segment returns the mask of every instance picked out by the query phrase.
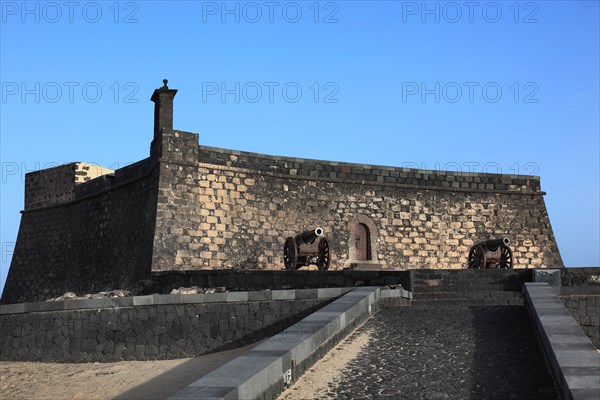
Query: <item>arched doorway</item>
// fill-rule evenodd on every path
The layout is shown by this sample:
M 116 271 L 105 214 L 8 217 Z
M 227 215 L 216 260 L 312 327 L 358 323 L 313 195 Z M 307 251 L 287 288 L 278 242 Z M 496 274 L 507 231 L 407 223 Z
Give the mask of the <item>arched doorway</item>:
M 359 223 L 355 225 L 355 233 L 354 237 L 355 241 L 355 259 L 358 261 L 365 261 L 372 260 L 371 249 L 371 241 L 369 228 L 363 223 Z
M 372 220 L 364 215 L 358 214 L 348 223 L 348 231 L 349 235 L 348 242 L 348 259 L 347 264 L 357 263 L 362 265 L 369 264 L 378 264 L 378 259 L 377 238 L 378 234 L 377 227 Z

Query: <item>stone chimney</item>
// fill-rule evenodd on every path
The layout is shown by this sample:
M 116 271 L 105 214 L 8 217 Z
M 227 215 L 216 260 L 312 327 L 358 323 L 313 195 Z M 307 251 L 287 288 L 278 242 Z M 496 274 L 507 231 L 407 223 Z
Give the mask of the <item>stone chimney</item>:
M 176 89 L 169 89 L 167 85 L 169 80 L 165 79 L 163 80 L 164 86 L 155 90 L 150 100 L 155 103 L 154 120 L 154 137 L 151 146 L 151 156 L 161 157 L 163 141 L 162 135 L 170 133 L 173 131 L 173 101 L 177 91 Z

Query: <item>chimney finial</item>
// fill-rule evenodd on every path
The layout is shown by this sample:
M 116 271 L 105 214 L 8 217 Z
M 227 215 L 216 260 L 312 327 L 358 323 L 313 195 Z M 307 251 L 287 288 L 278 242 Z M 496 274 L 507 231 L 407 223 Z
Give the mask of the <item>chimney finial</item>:
M 164 85 L 163 87 L 164 89 L 168 89 L 167 83 L 168 85 L 168 81 L 167 79 L 163 79 L 163 83 Z

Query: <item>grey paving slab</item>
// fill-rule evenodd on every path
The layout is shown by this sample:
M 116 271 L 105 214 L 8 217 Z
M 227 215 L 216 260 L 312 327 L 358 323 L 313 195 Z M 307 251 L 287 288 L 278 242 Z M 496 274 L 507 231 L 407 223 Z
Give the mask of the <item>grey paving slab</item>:
M 340 296 L 342 293 L 341 288 L 318 288 L 317 291 L 317 297 L 320 299 L 324 299 L 336 297 Z
M 561 367 L 561 368 L 570 367 L 595 367 L 600 368 L 600 358 L 597 353 L 587 350 L 582 350 L 571 349 L 567 350 L 555 350 L 554 353 Z
M 305 318 L 302 322 L 317 322 L 330 321 L 341 313 L 347 311 L 347 308 L 341 310 L 321 310 L 314 313 Z
M 596 366 L 598 367 L 567 367 L 563 369 L 566 375 L 571 376 L 592 376 L 596 377 L 600 380 L 600 366 Z
M 252 357 L 279 357 L 283 356 L 288 352 L 284 350 L 253 350 L 246 353 L 245 352 L 245 356 Z
M 584 375 L 579 374 L 573 375 L 565 375 L 565 379 L 571 390 L 576 389 L 586 389 L 592 387 L 599 387 L 600 385 L 600 370 L 596 370 L 592 376 L 592 374 Z
M 267 301 L 272 299 L 272 294 L 271 290 L 263 290 L 259 291 L 252 291 L 248 292 L 248 301 Z
M 272 299 L 275 300 L 292 300 L 296 299 L 296 297 L 295 290 L 276 290 L 272 291 Z
M 574 399 L 581 400 L 596 400 L 600 399 L 600 389 L 574 389 L 571 391 Z
M 204 302 L 208 303 L 223 302 L 227 302 L 227 293 L 212 293 L 208 294 L 205 294 L 204 298 Z
M 133 299 L 133 305 L 135 306 L 139 306 L 154 305 L 155 303 L 155 295 L 148 295 L 146 296 L 134 296 Z
M 385 290 L 381 290 L 381 298 L 400 297 L 402 297 L 403 292 L 402 289 L 387 289 Z
M 224 386 L 238 387 L 239 386 L 256 375 L 262 373 L 265 368 L 271 369 L 275 364 L 279 374 L 283 372 L 280 358 L 276 356 L 262 356 L 250 357 L 246 355 L 242 355 L 203 377 L 189 386 L 217 387 Z
M 316 298 L 317 296 L 317 289 L 296 289 L 296 299 L 307 299 Z
M 580 326 L 576 325 L 566 326 L 554 325 L 549 325 L 544 328 L 546 335 L 542 336 L 542 340 L 546 340 L 546 338 L 551 336 L 558 335 L 576 336 L 580 336 L 583 332 Z M 587 336 L 585 336 L 588 340 Z
M 227 302 L 244 302 L 248 301 L 249 296 L 247 292 L 227 292 L 226 295 Z
M 198 294 L 184 294 L 180 295 L 180 302 L 186 304 L 194 304 L 201 303 L 205 302 L 205 297 L 211 294 L 204 294 L 200 293 Z
M 164 295 L 156 296 L 154 302 L 155 300 L 155 304 L 168 304 L 179 303 L 181 300 L 181 296 L 183 295 L 177 294 L 171 294 L 167 295 Z
M 539 320 L 549 326 L 579 326 L 575 320 L 574 320 L 570 314 L 564 316 L 564 312 L 569 313 L 564 308 L 560 314 L 538 313 Z
M 196 400 L 200 399 L 205 400 L 238 400 L 238 396 L 237 387 L 200 387 L 188 386 L 175 394 L 175 395 L 169 397 L 169 400 Z
M 31 303 L 26 306 L 26 312 L 32 312 L 55 311 L 65 310 L 65 301 L 51 301 L 45 302 Z
M 593 344 L 583 341 L 577 341 L 570 339 L 566 342 L 562 342 L 559 340 L 550 339 L 552 346 L 555 350 L 596 350 Z
M 21 303 L 19 304 L 13 304 L 0 306 L 0 315 L 5 314 L 9 314 L 20 313 L 25 312 L 25 303 Z
M 239 399 L 254 399 L 260 397 L 265 390 L 265 387 L 269 388 L 275 385 L 279 382 L 283 380 L 283 360 L 278 357 L 272 358 L 274 357 L 256 357 L 260 359 L 270 360 L 274 360 L 268 363 L 256 364 L 256 368 L 260 368 L 259 372 L 250 379 L 242 383 L 238 388 Z M 252 357 L 241 357 L 243 361 L 247 360 L 249 361 L 253 359 Z

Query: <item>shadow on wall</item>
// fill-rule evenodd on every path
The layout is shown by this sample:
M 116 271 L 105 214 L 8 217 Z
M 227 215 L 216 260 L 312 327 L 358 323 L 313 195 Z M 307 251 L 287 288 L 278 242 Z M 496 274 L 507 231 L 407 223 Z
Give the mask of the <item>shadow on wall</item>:
M 525 307 L 521 306 L 497 306 L 493 307 L 471 307 L 474 350 L 473 355 L 471 400 L 490 399 L 508 399 L 517 392 L 520 398 L 549 400 L 554 399 L 560 400 L 560 395 L 544 356 L 538 337 Z

